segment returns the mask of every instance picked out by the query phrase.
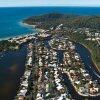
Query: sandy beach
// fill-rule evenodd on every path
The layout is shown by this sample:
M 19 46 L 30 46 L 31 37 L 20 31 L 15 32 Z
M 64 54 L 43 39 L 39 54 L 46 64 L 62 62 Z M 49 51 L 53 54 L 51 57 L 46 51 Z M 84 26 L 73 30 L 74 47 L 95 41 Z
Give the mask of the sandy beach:
M 35 27 L 38 25 L 31 25 L 24 22 L 23 23 L 23 24 L 30 27 L 35 29 L 39 32 L 45 32 L 45 29 L 37 28 Z

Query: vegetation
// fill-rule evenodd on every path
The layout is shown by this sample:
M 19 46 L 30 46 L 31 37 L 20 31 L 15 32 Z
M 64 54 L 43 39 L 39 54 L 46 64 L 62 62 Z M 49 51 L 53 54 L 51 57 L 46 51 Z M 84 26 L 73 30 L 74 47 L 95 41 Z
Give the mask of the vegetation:
M 82 28 L 85 27 L 95 29 L 99 29 L 100 27 L 100 16 L 87 16 L 73 15 L 64 14 L 56 13 L 49 13 L 51 14 L 47 14 L 39 16 L 33 16 L 28 18 L 23 21 L 25 23 L 32 25 L 36 25 L 36 28 L 50 29 L 51 27 L 55 27 L 60 24 L 62 23 L 65 27 L 72 28 L 80 28 L 78 27 Z
M 100 55 L 100 47 L 99 47 L 97 42 L 95 41 L 86 41 L 85 38 L 86 40 L 86 36 L 87 35 L 78 33 L 74 33 L 70 32 L 72 33 L 68 32 L 64 32 L 66 33 L 63 33 L 63 35 L 71 37 L 69 38 L 77 42 L 81 43 L 87 47 L 90 51 L 91 52 L 94 63 L 96 64 L 99 69 L 100 69 L 100 56 L 97 55 Z
M 15 50 L 19 48 L 19 44 L 15 43 L 12 43 L 7 40 L 4 40 L 0 41 L 0 51 L 13 50 Z
M 55 29 L 56 27 L 57 26 L 61 24 L 63 24 L 63 27 L 67 27 L 67 29 L 65 33 L 64 34 L 64 30 L 61 34 L 61 31 L 59 36 L 62 35 L 68 36 L 73 40 L 75 41 L 83 44 L 91 51 L 92 57 L 95 63 L 98 67 L 100 70 L 100 57 L 97 55 L 100 55 L 100 49 L 98 45 L 97 46 L 97 42 L 89 41 L 88 42 L 86 41 L 85 40 L 87 36 L 86 35 L 86 34 L 79 33 L 77 32 L 78 33 L 73 33 L 73 29 L 80 28 L 90 28 L 92 30 L 99 30 L 100 28 L 100 16 L 84 16 L 76 15 L 72 15 L 57 13 L 49 13 L 51 14 L 47 14 L 39 16 L 33 16 L 24 20 L 23 22 L 28 24 L 35 25 L 36 25 L 36 28 L 49 29 L 52 27 Z M 58 33 L 54 31 L 54 35 L 56 33 Z

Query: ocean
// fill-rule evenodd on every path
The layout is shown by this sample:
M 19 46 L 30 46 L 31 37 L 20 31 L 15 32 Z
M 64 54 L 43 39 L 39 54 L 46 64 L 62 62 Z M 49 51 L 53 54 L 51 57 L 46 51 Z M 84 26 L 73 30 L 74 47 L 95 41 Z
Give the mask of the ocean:
M 21 23 L 23 19 L 28 18 L 30 16 L 34 16 L 49 13 L 54 12 L 58 12 L 68 14 L 77 14 L 85 16 L 90 15 L 100 15 L 100 8 L 98 7 L 22 7 L 16 8 L 18 7 L 7 8 L 8 7 L 4 8 L 0 8 L 0 39 L 9 38 L 9 37 L 13 37 L 26 34 L 29 33 L 36 32 L 36 30 L 29 27 Z M 19 50 L 18 51 L 14 51 L 0 52 L 0 98 L 1 98 L 0 100 L 13 100 L 16 95 L 19 88 L 20 80 L 20 78 L 23 74 L 25 69 L 25 65 L 27 52 L 27 45 L 25 45 Z M 71 93 L 72 91 L 73 96 L 77 96 L 73 90 L 67 80 L 67 84 L 70 88 L 69 87 L 69 91 L 72 90 Z
M 100 7 L 4 7 L 6 8 L 2 7 L 4 8 L 0 8 L 0 39 L 1 39 L 17 36 L 27 34 L 29 34 L 33 32 L 36 32 L 36 30 L 31 28 L 27 26 L 22 23 L 22 20 L 29 17 L 30 16 L 34 16 L 48 13 L 52 12 L 56 12 L 68 14 L 72 14 L 87 15 L 100 15 Z

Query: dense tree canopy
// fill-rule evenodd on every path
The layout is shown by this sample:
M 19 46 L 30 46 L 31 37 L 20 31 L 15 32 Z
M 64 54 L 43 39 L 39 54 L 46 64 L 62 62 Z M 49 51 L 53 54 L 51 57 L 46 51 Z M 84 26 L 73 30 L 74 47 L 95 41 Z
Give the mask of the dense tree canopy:
M 20 46 L 16 43 L 12 43 L 7 40 L 4 40 L 0 41 L 0 51 L 9 50 L 14 50 L 18 48 Z
M 100 16 L 87 16 L 73 15 L 64 14 L 56 13 L 51 13 L 47 14 L 38 16 L 33 16 L 28 18 L 23 21 L 25 23 L 33 25 L 32 24 L 38 25 L 36 26 L 40 28 L 49 29 L 51 27 L 58 26 L 56 25 L 63 23 L 61 24 L 65 24 L 63 25 L 70 28 L 77 28 L 81 27 L 79 28 L 85 27 L 89 28 L 98 29 L 100 28 Z

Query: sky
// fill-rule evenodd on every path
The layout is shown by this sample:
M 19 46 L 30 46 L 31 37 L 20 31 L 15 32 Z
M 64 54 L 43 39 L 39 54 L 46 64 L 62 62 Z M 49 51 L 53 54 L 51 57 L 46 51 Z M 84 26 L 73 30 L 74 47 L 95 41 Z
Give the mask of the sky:
M 0 0 L 0 7 L 7 7 L 22 6 L 99 6 L 100 8 L 100 0 Z

